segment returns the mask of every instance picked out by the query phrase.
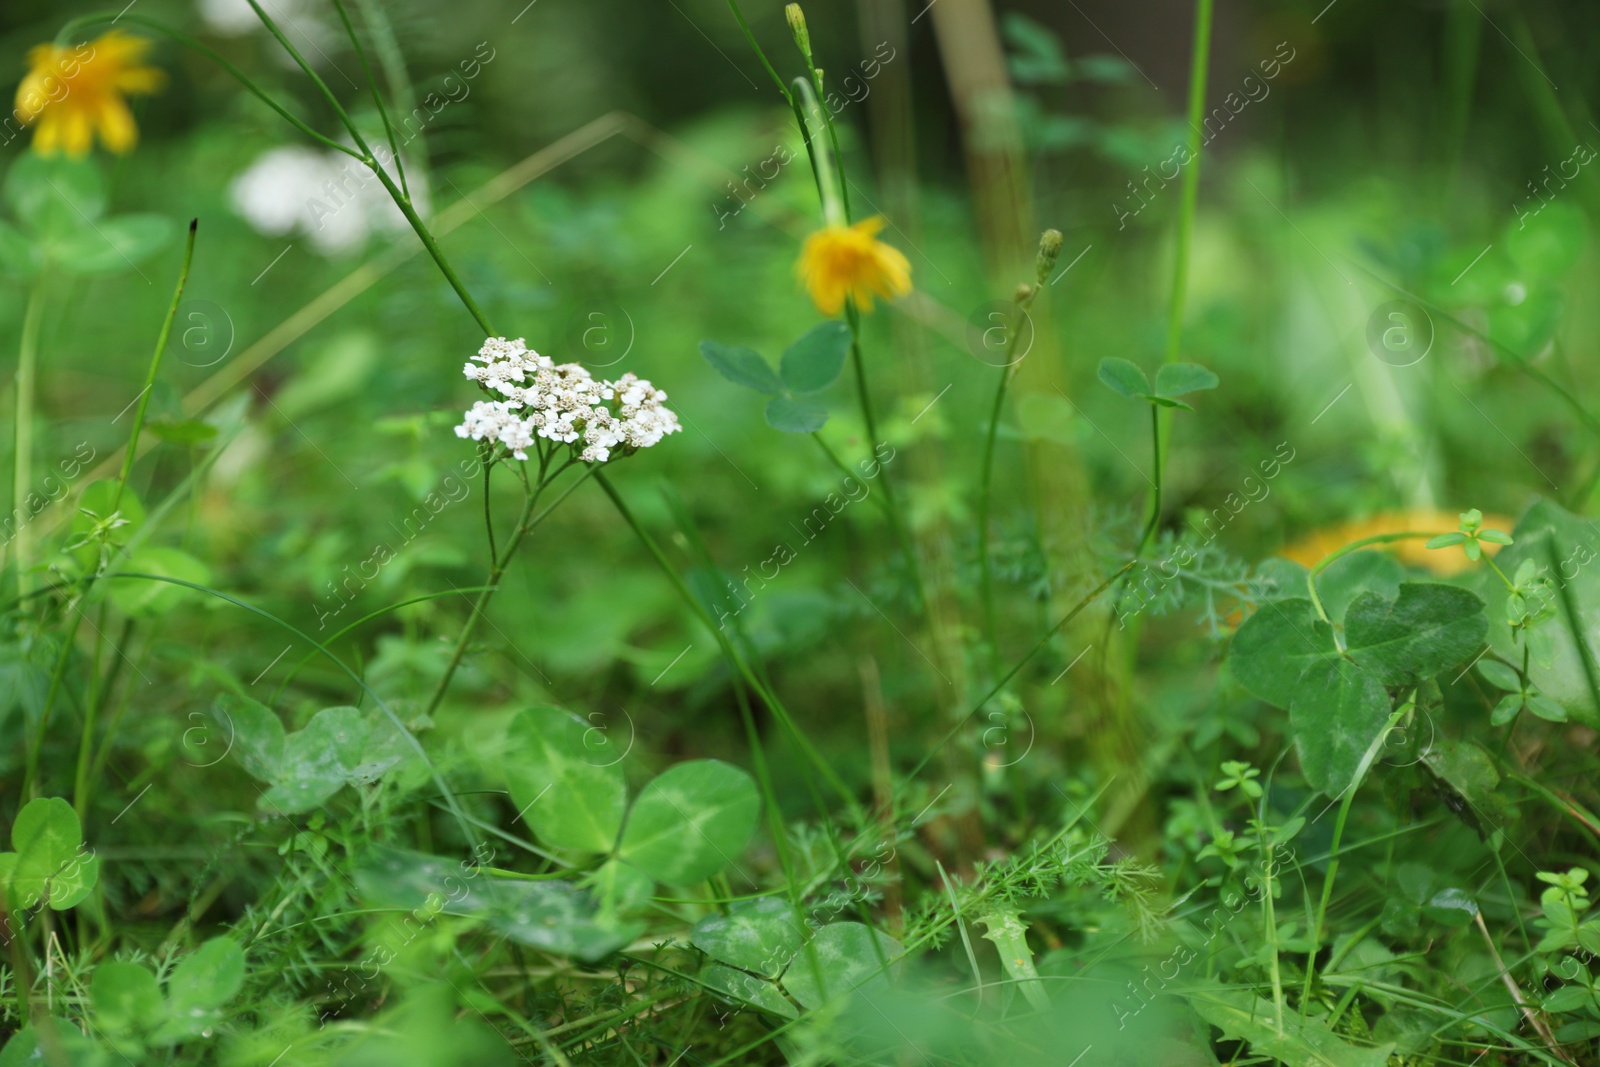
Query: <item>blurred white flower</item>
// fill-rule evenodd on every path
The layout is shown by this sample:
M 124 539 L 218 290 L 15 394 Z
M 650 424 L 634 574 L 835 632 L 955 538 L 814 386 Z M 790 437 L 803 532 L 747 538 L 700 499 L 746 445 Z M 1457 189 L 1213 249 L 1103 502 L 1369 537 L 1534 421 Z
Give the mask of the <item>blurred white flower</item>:
M 616 382 L 595 379 L 581 364 L 555 365 L 552 360 L 528 349 L 524 339 L 488 338 L 473 360 L 464 366 L 463 375 L 507 399 L 476 402 L 455 430 L 458 437 L 501 443 L 517 460 L 524 460 L 536 437 L 581 447 L 577 458 L 584 462 L 606 462 L 617 448 L 625 455 L 656 444 L 667 435 L 681 430 L 676 414 L 664 406 L 667 394 L 629 372 Z
M 329 256 L 361 247 L 371 232 L 399 232 L 409 225 L 376 176 L 360 162 L 339 152 L 290 146 L 268 150 L 230 184 L 229 195 L 232 206 L 259 233 L 283 237 L 297 231 L 306 235 L 318 252 Z M 407 173 L 412 200 L 420 216 L 428 214 L 427 190 L 420 174 Z M 392 160 L 383 168 L 399 184 Z
M 309 63 L 316 67 L 332 65 L 326 51 L 336 44 L 333 27 L 311 11 L 305 0 L 258 0 L 262 8 Z M 221 36 L 236 37 L 263 30 L 264 26 L 247 0 L 198 0 L 197 7 L 202 21 L 210 32 Z M 278 62 L 292 69 L 298 66 L 287 51 L 274 46 L 272 50 Z

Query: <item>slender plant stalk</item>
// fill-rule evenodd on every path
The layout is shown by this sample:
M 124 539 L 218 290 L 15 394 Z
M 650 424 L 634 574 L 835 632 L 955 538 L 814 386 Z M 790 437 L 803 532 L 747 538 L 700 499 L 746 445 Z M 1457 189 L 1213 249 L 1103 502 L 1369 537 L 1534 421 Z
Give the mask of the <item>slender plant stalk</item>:
M 191 220 L 179 277 L 159 333 L 131 428 L 126 452 L 113 497 L 111 512 L 116 512 L 128 480 L 156 378 L 192 263 L 198 220 Z M 59 649 L 44 703 L 27 751 L 23 788 L 23 797 L 33 797 L 39 758 L 55 703 L 62 687 L 79 625 L 84 618 L 82 602 L 100 571 L 85 578 L 83 589 L 68 593 L 66 602 L 71 614 Z M 84 733 L 80 743 L 79 767 L 82 768 L 92 745 L 93 718 L 84 724 Z M 100 562 L 102 570 L 106 562 L 103 557 Z
M 1137 553 L 1141 556 L 1152 540 L 1158 528 L 1161 513 L 1163 492 L 1163 475 L 1161 421 L 1161 408 L 1154 404 L 1150 404 L 1152 437 L 1153 477 L 1153 485 L 1150 494 L 1151 501 L 1149 515 L 1141 534 Z
M 1189 129 L 1188 150 L 1190 158 L 1184 173 L 1174 257 L 1172 290 L 1170 295 L 1164 363 L 1176 362 L 1181 352 L 1183 322 L 1186 303 L 1190 251 L 1197 207 L 1202 147 L 1202 122 L 1204 114 L 1214 0 L 1196 0 L 1187 115 Z M 1158 470 L 1170 437 L 1171 411 L 1157 411 L 1156 416 L 1156 462 Z M 1155 523 L 1159 523 L 1159 480 L 1149 493 Z
M 13 558 L 17 573 L 17 591 L 19 598 L 28 596 L 31 590 L 31 517 L 27 503 L 31 490 L 32 449 L 34 428 L 35 379 L 43 310 L 43 285 L 41 281 L 35 284 L 28 298 L 21 330 L 18 367 L 15 378 L 15 426 L 13 500 L 14 506 L 12 518 L 16 523 Z
M 980 568 L 980 594 L 982 605 L 985 637 L 990 657 L 991 672 L 998 672 L 998 641 L 993 592 L 989 526 L 994 456 L 998 429 L 1008 385 L 1014 370 L 1012 357 L 1028 309 L 1039 290 L 1038 284 L 1028 288 L 1028 295 L 1018 301 L 1015 316 L 1008 334 L 986 433 L 981 465 L 977 521 L 978 553 Z
M 1316 586 L 1316 579 L 1326 568 L 1339 559 L 1362 548 L 1375 544 L 1391 543 L 1404 540 L 1429 539 L 1440 535 L 1436 532 L 1407 532 L 1384 533 L 1361 539 L 1344 546 L 1326 556 L 1308 571 L 1307 582 L 1311 601 L 1319 617 L 1326 622 L 1331 622 L 1321 602 Z

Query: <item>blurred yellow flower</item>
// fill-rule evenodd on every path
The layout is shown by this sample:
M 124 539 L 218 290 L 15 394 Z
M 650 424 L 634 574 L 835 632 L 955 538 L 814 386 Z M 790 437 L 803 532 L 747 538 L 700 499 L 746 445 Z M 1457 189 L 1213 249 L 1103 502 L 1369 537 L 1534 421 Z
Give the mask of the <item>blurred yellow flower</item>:
M 161 87 L 165 76 L 161 70 L 141 64 L 151 42 L 114 29 L 92 42 L 67 49 L 50 43 L 37 45 L 27 53 L 28 72 L 18 87 L 14 112 L 24 124 L 35 125 L 33 148 L 42 155 L 53 155 L 59 150 L 75 158 L 89 154 L 96 132 L 106 148 L 115 153 L 127 153 L 137 141 L 137 126 L 124 98 L 131 94 L 152 93 Z
M 1369 518 L 1342 523 L 1312 532 L 1280 551 L 1280 555 L 1309 567 L 1348 544 L 1372 536 L 1411 531 L 1417 532 L 1444 533 L 1455 529 L 1459 521 L 1459 512 L 1427 509 L 1381 512 Z M 1389 552 L 1407 566 L 1421 568 L 1443 577 L 1459 573 L 1473 566 L 1460 546 L 1436 550 L 1427 549 L 1422 538 L 1372 546 L 1373 550 Z M 1507 516 L 1484 515 L 1484 526 L 1510 531 L 1515 525 L 1515 520 Z M 1499 551 L 1500 545 L 1485 543 L 1482 547 L 1490 557 Z
M 871 310 L 874 295 L 888 300 L 911 291 L 910 264 L 900 251 L 876 238 L 887 222 L 879 215 L 849 226 L 831 224 L 807 237 L 796 269 L 818 309 L 827 316 L 838 315 L 848 296 L 863 310 Z

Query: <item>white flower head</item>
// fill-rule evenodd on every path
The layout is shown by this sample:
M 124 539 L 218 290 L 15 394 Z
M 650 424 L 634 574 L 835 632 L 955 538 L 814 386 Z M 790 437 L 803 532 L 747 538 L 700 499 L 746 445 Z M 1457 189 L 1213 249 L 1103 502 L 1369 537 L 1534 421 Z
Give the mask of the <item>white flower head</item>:
M 319 253 L 330 256 L 361 247 L 373 231 L 399 232 L 409 225 L 375 174 L 365 164 L 343 153 L 291 145 L 266 151 L 230 184 L 229 196 L 232 206 L 258 233 L 281 237 L 300 230 Z M 419 174 L 408 174 L 413 202 L 422 216 L 428 213 L 428 197 Z M 393 160 L 385 147 L 379 154 L 379 162 L 391 179 L 399 180 Z
M 580 363 L 557 364 L 527 348 L 525 339 L 489 338 L 463 369 L 464 376 L 505 399 L 476 402 L 455 430 L 458 437 L 503 444 L 517 460 L 525 460 L 537 437 L 570 448 L 581 462 L 600 463 L 656 444 L 669 434 L 681 431 L 676 414 L 665 406 L 667 394 L 629 372 L 614 382 L 594 378 Z

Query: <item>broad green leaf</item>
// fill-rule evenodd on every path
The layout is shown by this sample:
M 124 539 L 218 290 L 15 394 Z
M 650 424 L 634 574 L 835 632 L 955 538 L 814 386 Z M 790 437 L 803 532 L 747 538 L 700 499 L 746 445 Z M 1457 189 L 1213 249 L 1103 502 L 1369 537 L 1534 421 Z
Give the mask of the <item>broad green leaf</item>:
M 783 384 L 793 393 L 815 393 L 827 388 L 838 378 L 850 349 L 851 337 L 849 327 L 841 321 L 831 320 L 818 325 L 786 349 L 780 360 L 780 373 Z
M 691 939 L 695 946 L 714 958 L 730 965 L 770 977 L 778 976 L 794 956 L 806 937 L 805 923 L 790 902 L 779 896 L 766 896 L 734 905 L 728 915 L 710 915 L 700 920 L 693 929 Z
M 740 970 L 718 964 L 711 964 L 700 975 L 701 981 L 727 998 L 736 1002 L 750 1005 L 784 1018 L 798 1018 L 798 1012 L 795 1007 L 779 990 L 775 984 Z
M 1307 1018 L 1287 1007 L 1280 1021 L 1272 1002 L 1245 992 L 1219 989 L 1191 993 L 1188 998 L 1196 1013 L 1208 1023 L 1219 1028 L 1226 1038 L 1247 1041 L 1256 1054 L 1280 1061 L 1288 1067 L 1385 1067 L 1394 1048 L 1392 1044 L 1364 1048 L 1349 1044 L 1332 1032 L 1321 1019 Z
M 618 854 L 656 880 L 669 885 L 686 885 L 703 881 L 724 868 L 735 864 L 756 828 L 761 805 L 755 784 L 746 773 L 730 764 L 715 760 L 698 760 L 677 764 L 646 785 L 629 814 Z
M 1106 357 L 1100 361 L 1097 372 L 1099 380 L 1114 391 L 1127 398 L 1143 398 L 1152 394 L 1152 388 L 1148 379 L 1143 370 L 1130 361 L 1117 357 Z
M 356 869 L 354 881 L 363 899 L 376 905 L 421 913 L 439 912 L 473 919 L 519 943 L 558 955 L 569 955 L 594 961 L 628 943 L 643 930 L 643 925 L 619 922 L 613 909 L 604 909 L 594 893 L 562 880 L 528 880 L 503 872 L 499 877 L 468 859 L 458 863 L 438 856 L 379 846 L 368 851 Z
M 79 819 L 71 804 L 61 798 L 36 798 L 24 806 L 15 819 L 12 830 L 12 840 L 15 857 L 9 872 L 9 896 L 17 907 L 30 907 L 42 900 L 58 911 L 71 907 L 83 900 L 93 888 L 98 879 L 98 856 L 84 848 Z
M 1330 619 L 1343 620 L 1352 601 L 1363 592 L 1371 591 L 1380 594 L 1385 600 L 1392 600 L 1399 595 L 1399 587 L 1405 576 L 1404 567 L 1391 555 L 1381 552 L 1365 550 L 1352 553 L 1335 561 L 1318 576 L 1317 583 L 1319 597 Z
M 1241 625 L 1233 639 L 1229 654 L 1230 668 L 1235 678 L 1254 695 L 1281 708 L 1289 707 L 1298 682 L 1309 667 L 1337 656 L 1332 628 L 1320 619 L 1308 599 L 1292 598 L 1265 603 Z
M 146 968 L 131 962 L 110 961 L 98 965 L 94 971 L 91 987 L 97 1025 L 109 1031 L 118 1032 L 154 1029 L 166 1016 L 166 1006 L 154 974 Z
M 198 591 L 166 582 L 131 577 L 109 582 L 109 598 L 118 610 L 133 618 L 146 619 L 158 617 L 202 596 Z M 200 560 L 177 548 L 144 545 L 137 549 L 118 569 L 129 574 L 141 574 L 174 579 L 200 585 L 208 585 L 211 579 L 209 568 Z
M 1478 911 L 1477 903 L 1465 890 L 1458 888 L 1445 888 L 1434 894 L 1422 907 L 1422 913 L 1428 918 L 1447 926 L 1463 926 L 1471 922 Z
M 594 898 L 603 914 L 616 915 L 637 911 L 649 903 L 654 893 L 654 882 L 637 868 L 614 858 L 603 864 L 580 883 Z
M 768 402 L 765 414 L 770 427 L 788 433 L 811 433 L 821 428 L 829 418 L 827 408 L 821 401 L 811 397 L 799 397 L 777 396 Z
M 1469 824 L 1484 831 L 1500 825 L 1512 814 L 1510 802 L 1499 791 L 1500 777 L 1489 754 L 1477 743 L 1440 737 L 1433 740 L 1423 749 L 1422 762 L 1443 786 L 1466 803 L 1467 809 L 1461 813 Z M 1452 808 L 1460 811 L 1460 805 L 1452 804 Z
M 46 157 L 32 152 L 19 153 L 6 176 L 4 195 L 16 218 L 37 235 L 52 236 L 64 232 L 76 232 L 99 220 L 106 207 L 104 184 L 97 166 L 92 161 L 59 156 Z
M 1530 655 L 1529 680 L 1544 697 L 1564 707 L 1573 719 L 1591 726 L 1600 725 L 1600 554 L 1600 532 L 1590 520 L 1580 518 L 1545 500 L 1532 505 L 1513 529 L 1514 544 L 1503 549 L 1495 559 L 1499 569 L 1513 575 L 1526 561 L 1549 586 L 1527 601 L 1535 616 L 1527 630 Z M 1521 664 L 1524 646 L 1514 639 L 1507 618 L 1508 591 L 1498 577 L 1484 570 L 1478 589 L 1488 603 L 1489 643 L 1499 659 Z
M 700 350 L 703 356 L 719 374 L 730 381 L 769 395 L 777 395 L 783 392 L 783 382 L 760 354 L 746 347 L 725 345 L 711 340 L 703 340 L 700 344 Z
M 235 756 L 250 775 L 266 782 L 273 782 L 279 777 L 283 763 L 286 733 L 276 713 L 264 705 L 247 697 L 225 694 L 218 697 L 213 705 L 211 716 L 225 740 L 224 749 Z
M 627 791 L 620 760 L 608 734 L 556 707 L 535 706 L 518 713 L 508 728 L 503 767 L 511 797 L 522 818 L 541 840 L 552 847 L 590 852 L 608 852 L 615 846 L 626 808 Z
M 1202 365 L 1190 363 L 1167 363 L 1158 368 L 1154 383 L 1154 395 L 1165 398 L 1181 397 L 1193 392 L 1217 388 L 1220 383 L 1216 374 Z
M 494 903 L 495 878 L 483 872 L 472 858 L 459 861 L 429 854 L 383 846 L 374 846 L 364 853 L 355 869 L 354 880 L 357 890 L 366 902 L 396 910 L 426 912 L 437 911 L 460 916 L 483 915 Z
M 1305 776 L 1313 786 L 1333 798 L 1351 786 L 1368 755 L 1383 734 L 1392 708 L 1387 692 L 1374 675 L 1343 659 L 1333 659 L 1313 664 L 1302 677 L 1289 704 L 1289 721 Z
M 245 953 L 231 937 L 222 936 L 208 940 L 193 953 L 183 958 L 174 970 L 167 984 L 168 1020 L 152 1034 L 151 1041 L 160 1044 L 175 1044 L 204 1032 L 222 1021 L 221 1008 L 237 994 L 245 978 Z
M 46 238 L 44 253 L 49 263 L 59 265 L 70 273 L 89 275 L 131 271 L 169 241 L 174 231 L 172 221 L 159 215 L 137 214 L 101 220 L 92 225 L 84 224 L 75 228 L 63 227 Z
M 1438 583 L 1402 582 L 1398 598 L 1391 602 L 1375 592 L 1364 592 L 1352 603 L 1345 617 L 1346 652 L 1364 669 L 1375 674 L 1385 686 L 1415 685 L 1455 665 L 1467 662 L 1482 647 L 1487 631 L 1483 600 L 1469 590 Z
M 602 912 L 590 893 L 564 881 L 518 881 L 496 881 L 491 892 L 493 905 L 485 917 L 486 925 L 514 941 L 552 954 L 574 956 L 586 961 L 598 960 L 627 945 L 645 929 L 644 923 L 624 923 Z
M 54 1018 L 52 1022 L 57 1042 L 71 1067 L 125 1067 L 129 1060 L 83 1034 L 76 1023 L 62 1018 Z M 0 1067 L 54 1067 L 53 1061 L 47 1058 L 39 1043 L 36 1026 L 31 1026 L 16 1033 L 8 1040 L 0 1054 Z
M 884 968 L 902 953 L 901 943 L 858 922 L 840 922 L 823 927 L 798 953 L 783 977 L 784 988 L 807 1009 L 816 1009 L 836 997 L 858 990 L 871 993 L 887 989 L 889 977 Z
M 286 737 L 280 767 L 273 786 L 261 797 L 260 806 L 265 810 L 287 815 L 314 809 L 336 793 L 350 780 L 350 773 L 359 762 L 367 741 L 367 725 L 361 713 L 353 707 L 338 707 L 320 710 L 303 729 Z

